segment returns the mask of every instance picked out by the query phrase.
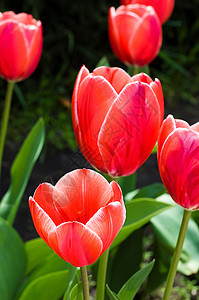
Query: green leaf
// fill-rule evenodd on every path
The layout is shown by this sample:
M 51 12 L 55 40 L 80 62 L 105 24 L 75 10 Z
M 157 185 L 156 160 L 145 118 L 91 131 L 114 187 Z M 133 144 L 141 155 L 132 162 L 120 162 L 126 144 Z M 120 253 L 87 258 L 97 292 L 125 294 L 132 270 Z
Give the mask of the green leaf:
M 155 200 L 148 198 L 142 198 L 134 200 L 133 200 L 126 203 L 126 220 L 124 225 L 117 236 L 116 237 L 111 247 L 112 248 L 119 244 L 129 236 L 132 232 L 141 227 L 147 223 L 148 223 L 151 218 L 170 207 L 170 205 L 165 203 L 159 202 Z
M 153 261 L 150 263 L 142 269 L 140 270 L 135 274 L 125 283 L 121 289 L 118 294 L 119 299 L 125 300 L 134 299 L 134 297 L 142 284 L 145 280 L 151 271 L 153 267 L 155 261 Z
M 157 143 L 156 143 L 152 151 L 152 154 L 156 154 L 157 152 Z
M 72 289 L 70 294 L 70 298 L 68 299 L 73 300 L 81 300 L 79 299 L 83 300 L 83 292 L 82 281 L 78 282 Z M 90 280 L 92 276 L 90 276 L 92 275 L 88 276 L 88 281 L 90 281 Z
M 11 168 L 11 182 L 8 190 L 4 196 L 0 205 L 0 216 L 7 220 L 11 224 L 13 224 L 18 209 L 25 189 L 33 167 L 42 149 L 44 142 L 45 137 L 44 128 L 44 124 L 43 119 L 39 119 L 39 120 L 33 128 L 26 139 L 17 155 Z
M 70 294 L 73 288 L 80 280 L 79 271 L 80 271 L 79 268 L 76 268 L 76 272 L 74 273 L 69 272 L 69 284 L 66 290 L 64 295 L 63 300 L 70 300 Z
M 26 274 L 27 275 L 40 264 L 44 261 L 43 260 L 51 254 L 53 253 L 53 250 L 40 238 L 36 238 L 25 243 L 25 249 L 27 257 L 27 261 Z
M 128 201 L 132 200 L 133 199 L 146 197 L 149 198 L 156 198 L 165 193 L 166 193 L 166 190 L 163 184 L 159 183 L 155 183 L 148 185 L 130 192 L 125 196 L 125 200 Z
M 142 250 L 143 246 L 142 242 L 143 236 L 143 232 L 142 228 L 135 231 L 124 241 L 117 247 L 116 247 L 110 252 L 108 265 L 107 276 L 107 282 L 110 288 L 117 293 L 126 281 L 135 273 L 140 269 L 140 265 L 142 260 Z
M 103 56 L 98 63 L 96 67 L 96 68 L 99 67 L 103 66 L 110 67 L 110 65 L 107 57 L 105 56 Z
M 120 300 L 120 299 L 117 295 L 117 294 L 112 291 L 111 290 L 107 284 L 106 286 L 106 292 L 110 300 Z
M 164 249 L 164 253 L 162 253 L 161 257 L 166 264 L 170 264 L 171 257 L 173 254 L 179 232 L 180 227 L 182 218 L 183 210 L 182 208 L 177 206 L 177 207 L 172 208 L 151 219 L 151 222 L 156 235 L 157 240 L 160 246 L 159 249 Z M 188 227 L 185 239 L 181 256 L 180 261 L 178 265 L 178 271 L 179 271 L 186 275 L 190 275 L 198 272 L 199 268 L 199 229 L 197 225 L 191 217 Z
M 26 288 L 23 292 L 19 298 L 19 300 L 43 300 L 45 299 L 56 300 L 60 299 L 63 295 L 68 285 L 68 282 L 69 274 L 68 270 L 63 270 L 57 272 L 51 273 L 40 277 L 31 282 Z
M 52 273 L 63 270 L 68 270 L 70 275 L 72 275 L 72 272 L 76 273 L 76 268 L 72 266 L 72 265 L 65 261 L 61 258 L 55 253 L 54 252 L 42 261 L 44 262 L 38 266 L 31 274 L 28 279 L 27 278 L 26 284 L 34 280 L 39 277 L 43 276 L 43 275 Z
M 182 73 L 184 76 L 189 77 L 191 76 L 191 73 L 185 69 L 182 65 L 177 63 L 177 60 L 172 59 L 165 51 L 160 51 L 158 56 L 163 60 L 166 61 L 167 64 L 173 66 L 171 67 Z
M 70 295 L 70 300 L 74 300 L 81 299 L 83 300 L 83 293 L 82 286 L 82 282 L 78 282 L 72 289 Z M 78 297 L 80 298 L 77 298 Z
M 23 242 L 16 231 L 4 220 L 0 218 L 0 299 L 5 300 L 13 300 L 16 293 L 24 278 L 26 265 L 26 256 Z
M 26 275 L 29 275 L 23 286 L 21 288 L 20 292 L 22 292 L 30 282 L 35 280 L 37 278 L 42 276 L 46 274 L 52 273 L 63 270 L 68 270 L 69 272 L 68 285 L 67 290 L 73 286 L 73 282 L 78 269 L 62 259 L 57 255 L 41 238 L 37 238 L 30 241 L 26 242 L 25 247 L 28 259 L 28 262 L 26 271 Z
M 123 177 L 119 177 L 118 182 L 118 183 L 120 186 L 122 190 L 123 195 L 125 195 L 131 191 L 135 189 L 136 183 L 136 173 L 133 173 L 132 175 L 124 177 L 123 175 Z

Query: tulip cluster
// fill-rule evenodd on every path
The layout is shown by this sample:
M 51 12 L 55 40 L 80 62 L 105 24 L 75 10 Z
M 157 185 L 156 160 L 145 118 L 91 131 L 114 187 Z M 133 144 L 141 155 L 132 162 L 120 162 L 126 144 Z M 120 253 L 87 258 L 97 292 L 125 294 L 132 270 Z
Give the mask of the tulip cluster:
M 107 181 L 104 176 L 95 171 L 86 169 L 80 169 L 70 172 L 61 178 L 54 187 L 48 183 L 40 184 L 33 196 L 29 198 L 29 205 L 35 227 L 41 238 L 63 259 L 76 267 L 83 267 L 93 264 L 110 246 L 125 222 L 126 211 L 120 186 L 112 179 L 116 177 L 132 175 L 147 159 L 151 153 L 157 141 L 157 156 L 160 175 L 165 186 L 174 201 L 187 211 L 190 217 L 192 211 L 199 209 L 199 122 L 191 126 L 183 120 L 175 120 L 170 114 L 163 122 L 164 114 L 164 102 L 161 82 L 157 79 L 153 80 L 145 73 L 136 74 L 132 77 L 121 68 L 100 66 L 91 72 L 83 65 L 78 74 L 75 84 L 72 99 L 72 115 L 74 131 L 79 148 L 87 160 L 96 170 L 106 174 L 111 182 Z M 118 58 L 127 65 L 133 65 L 144 66 L 150 63 L 158 54 L 162 44 L 162 24 L 166 22 L 172 13 L 174 5 L 174 0 L 121 0 L 122 5 L 118 8 L 111 7 L 109 11 L 109 34 L 111 47 Z M 10 11 L 0 14 L 0 76 L 7 80 L 13 89 L 14 82 L 23 80 L 32 74 L 39 62 L 42 50 L 42 24 L 31 16 L 25 13 L 16 14 Z M 171 273 L 175 271 L 182 248 L 185 229 L 182 224 L 179 241 Z M 4 145 L 9 109 L 7 105 L 2 137 L 0 141 Z M 172 279 L 169 285 L 165 290 L 169 296 Z M 182 223 L 187 225 L 189 220 L 186 216 Z M 10 95 L 7 99 L 10 106 L 11 100 Z M 85 281 L 86 276 L 82 280 L 84 285 Z M 2 157 L 3 147 L 0 152 Z M 83 299 L 89 299 L 88 295 Z

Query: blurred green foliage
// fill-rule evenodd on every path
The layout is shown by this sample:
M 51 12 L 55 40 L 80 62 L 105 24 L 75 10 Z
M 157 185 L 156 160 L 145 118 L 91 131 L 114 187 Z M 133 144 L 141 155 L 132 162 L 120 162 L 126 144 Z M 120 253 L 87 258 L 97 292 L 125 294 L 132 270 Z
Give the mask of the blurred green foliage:
M 127 69 L 114 55 L 111 50 L 108 39 L 107 22 L 108 10 L 110 6 L 119 7 L 119 1 L 63 0 L 58 1 L 48 0 L 20 0 L 16 1 L 8 0 L 1 0 L 0 5 L 0 11 L 12 10 L 18 13 L 23 11 L 32 14 L 36 19 L 40 19 L 43 24 L 44 42 L 42 58 L 37 69 L 31 77 L 23 82 L 19 83 L 15 89 L 8 135 L 9 142 L 23 141 L 25 135 L 30 129 L 38 118 L 42 116 L 44 118 L 47 130 L 47 145 L 48 151 L 52 146 L 62 150 L 69 148 L 74 150 L 76 146 L 71 120 L 70 103 L 76 75 L 83 63 L 91 71 L 103 56 L 107 57 L 111 66 L 118 66 Z M 169 21 L 163 25 L 163 45 L 159 55 L 150 66 L 151 74 L 153 78 L 157 77 L 161 80 L 164 92 L 166 109 L 165 114 L 173 113 L 175 117 L 179 117 L 191 122 L 198 119 L 196 107 L 199 101 L 199 21 L 198 17 L 199 1 L 195 0 L 191 2 L 176 0 L 175 9 Z M 5 89 L 5 82 L 0 79 L 0 96 L 3 100 Z M 1 99 L 0 108 L 2 112 L 3 101 Z

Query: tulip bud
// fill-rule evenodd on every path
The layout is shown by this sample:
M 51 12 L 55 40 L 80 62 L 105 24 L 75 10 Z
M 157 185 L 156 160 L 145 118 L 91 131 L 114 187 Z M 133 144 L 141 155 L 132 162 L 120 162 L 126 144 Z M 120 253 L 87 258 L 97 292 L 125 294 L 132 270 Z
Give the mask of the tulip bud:
M 8 81 L 15 81 L 13 82 L 24 80 L 32 74 L 36 68 L 39 62 L 41 56 L 43 36 L 42 35 L 42 26 L 41 21 L 36 21 L 32 16 L 25 13 L 16 14 L 11 11 L 7 11 L 9 12 L 0 13 L 0 76 L 1 76 Z
M 159 52 L 162 42 L 162 30 L 160 22 L 158 17 L 153 8 L 150 6 L 135 4 L 134 5 L 120 6 L 117 10 L 113 6 L 109 10 L 109 37 L 111 46 L 113 51 L 118 58 L 124 63 L 128 65 L 134 65 L 143 66 L 148 64 L 153 61 Z
M 121 4 L 123 5 L 134 4 L 141 4 L 149 6 L 152 6 L 155 10 L 160 20 L 161 24 L 163 24 L 168 20 L 172 13 L 173 12 L 175 0 L 121 0 Z
M 91 74 L 83 65 L 77 77 L 74 89 L 72 103 L 72 114 L 74 130 L 77 142 L 81 151 L 90 164 L 99 170 L 112 176 L 126 176 L 132 174 L 143 164 L 150 154 L 157 140 L 160 127 L 163 119 L 164 105 L 161 84 L 157 78 L 154 82 L 148 75 L 143 73 L 130 77 L 126 72 L 119 68 L 114 68 L 102 67 L 96 68 Z
M 199 122 L 191 126 L 186 122 L 182 120 L 174 119 L 173 116 L 169 115 L 162 124 L 158 141 L 157 156 L 158 154 L 158 162 L 160 175 L 165 186 L 171 196 L 176 203 L 188 210 L 199 210 Z

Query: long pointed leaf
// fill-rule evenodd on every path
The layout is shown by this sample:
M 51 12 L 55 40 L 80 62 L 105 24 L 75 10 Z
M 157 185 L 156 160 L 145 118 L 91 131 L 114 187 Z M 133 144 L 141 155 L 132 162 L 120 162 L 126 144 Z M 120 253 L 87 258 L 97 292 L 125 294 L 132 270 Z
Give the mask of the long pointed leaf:
M 119 299 L 124 300 L 134 299 L 135 296 L 140 287 L 150 273 L 153 267 L 155 261 L 154 260 L 142 269 L 137 272 L 125 283 L 121 289 L 118 294 Z
M 127 214 L 125 224 L 116 237 L 111 247 L 112 248 L 119 244 L 127 238 L 132 232 L 141 227 L 147 223 L 148 223 L 151 218 L 157 215 L 161 212 L 169 208 L 170 206 L 171 205 L 165 203 L 159 202 L 153 199 L 147 198 L 138 198 L 140 199 L 133 200 L 126 203 L 126 212 Z
M 26 261 L 26 255 L 23 242 L 15 230 L 4 220 L 0 218 L 0 300 L 13 300 L 16 293 L 23 280 L 25 275 Z
M 11 224 L 13 224 L 16 215 L 24 192 L 30 176 L 33 167 L 40 154 L 44 143 L 45 135 L 44 123 L 43 119 L 39 119 L 35 126 L 34 126 L 26 139 L 17 155 L 11 168 L 11 182 L 8 190 L 4 196 L 1 202 L 0 207 L 0 216 L 7 220 Z

